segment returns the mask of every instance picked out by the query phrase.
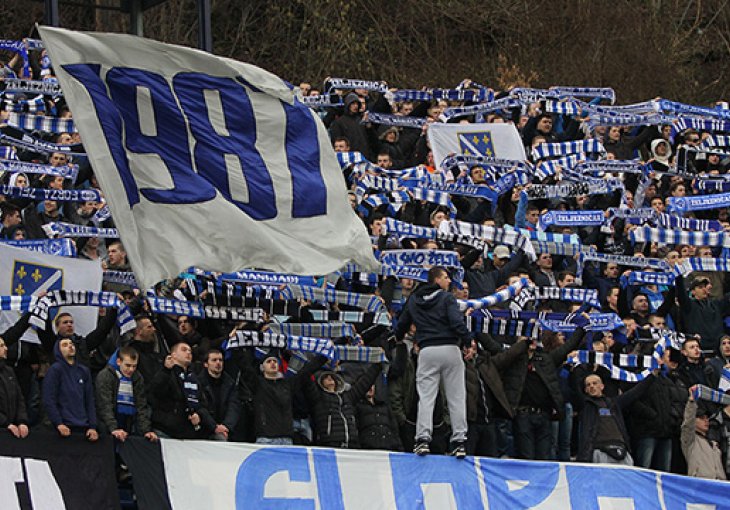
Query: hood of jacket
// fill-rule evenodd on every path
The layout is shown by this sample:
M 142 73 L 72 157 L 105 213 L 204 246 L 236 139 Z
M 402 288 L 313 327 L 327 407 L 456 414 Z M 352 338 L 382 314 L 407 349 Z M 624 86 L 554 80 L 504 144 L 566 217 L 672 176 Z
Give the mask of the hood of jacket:
M 340 394 L 348 390 L 350 385 L 346 383 L 343 377 L 336 372 L 327 370 L 319 372 L 316 379 L 318 385 L 323 391 L 330 392 L 325 389 L 322 383 L 323 378 L 330 375 L 334 378 L 336 384 L 334 393 Z
M 650 147 L 651 153 L 653 158 L 660 162 L 667 165 L 672 154 L 672 150 L 671 146 L 668 141 L 664 140 L 663 138 L 652 140 Z M 666 155 L 662 156 L 657 155 L 656 148 L 660 143 L 664 143 L 667 147 L 667 151 Z
M 72 366 L 72 364 L 68 363 L 69 362 L 65 359 L 60 350 L 60 341 L 65 340 L 70 338 L 59 338 L 55 343 L 53 348 L 55 360 L 59 362 L 61 362 L 65 365 Z
M 441 293 L 446 292 L 435 284 L 427 284 L 422 286 L 421 286 L 415 291 L 413 296 L 417 305 L 418 306 L 423 309 L 428 309 L 432 308 L 441 301 Z

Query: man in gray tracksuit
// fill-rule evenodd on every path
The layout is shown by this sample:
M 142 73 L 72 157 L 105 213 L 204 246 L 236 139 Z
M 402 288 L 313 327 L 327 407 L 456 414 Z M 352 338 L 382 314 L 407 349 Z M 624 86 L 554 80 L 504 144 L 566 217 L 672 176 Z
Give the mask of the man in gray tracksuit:
M 462 459 L 466 455 L 465 444 L 467 431 L 464 365 L 462 358 L 462 348 L 471 345 L 471 335 L 465 324 L 464 318 L 453 295 L 449 291 L 451 280 L 446 268 L 436 266 L 429 270 L 427 284 L 418 288 L 409 299 L 398 321 L 396 337 L 401 340 L 412 324 L 416 326 L 415 340 L 420 349 L 416 380 L 417 391 L 419 398 L 414 453 L 421 455 L 429 454 L 432 429 L 433 408 L 441 383 L 447 400 L 452 429 L 450 454 Z

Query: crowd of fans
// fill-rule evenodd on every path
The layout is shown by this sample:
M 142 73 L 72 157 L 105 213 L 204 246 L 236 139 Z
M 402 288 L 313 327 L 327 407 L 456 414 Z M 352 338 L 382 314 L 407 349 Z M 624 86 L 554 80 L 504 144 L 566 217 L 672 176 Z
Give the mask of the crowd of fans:
M 131 433 L 155 441 L 160 437 L 374 449 L 529 459 L 629 464 L 707 478 L 725 479 L 730 471 L 730 406 L 693 398 L 696 385 L 719 388 L 723 370 L 730 367 L 730 340 L 724 321 L 730 312 L 726 272 L 698 272 L 676 278 L 673 285 L 629 284 L 626 277 L 633 268 L 587 262 L 578 280 L 578 256 L 539 253 L 535 262 L 504 244 L 482 246 L 396 236 L 383 229 L 386 216 L 434 229 L 449 221 L 449 208 L 416 199 L 397 207 L 366 205 L 355 191 L 362 175 L 343 165 L 343 174 L 353 208 L 370 231 L 374 252 L 401 249 L 452 250 L 458 252 L 464 281 L 452 282 L 456 275 L 441 267 L 430 267 L 426 282 L 392 276 L 327 278 L 323 283 L 344 291 L 380 295 L 390 322 L 356 322 L 357 338 L 336 338 L 332 341 L 383 347 L 389 363 L 340 362 L 296 352 L 225 346 L 237 330 L 265 330 L 282 317 L 267 314 L 265 322 L 237 322 L 153 313 L 142 291 L 117 283 L 105 283 L 105 289 L 119 293 L 135 314 L 135 331 L 121 336 L 113 309 L 101 310 L 97 329 L 84 337 L 76 334 L 72 315 L 60 312 L 38 331 L 39 345 L 19 340 L 30 325 L 28 312 L 0 336 L 0 426 L 22 439 L 31 427 L 52 427 L 61 437 L 80 432 L 93 442 L 103 433 L 123 442 Z M 652 167 L 639 204 L 633 203 L 641 179 L 623 174 L 625 189 L 612 194 L 528 201 L 521 185 L 502 196 L 493 210 L 485 199 L 452 195 L 457 219 L 487 226 L 523 228 L 535 232 L 540 215 L 549 210 L 605 210 L 622 205 L 665 211 L 667 198 L 689 195 L 695 191 L 685 173 L 725 175 L 730 159 L 718 152 L 689 151 L 709 134 L 689 129 L 678 133 L 670 126 L 608 127 L 586 132 L 584 116 L 545 113 L 540 100 L 528 106 L 493 112 L 480 119 L 487 123 L 514 123 L 528 151 L 544 142 L 599 138 L 610 159 L 640 159 Z M 375 173 L 419 166 L 432 176 L 446 172 L 433 159 L 426 132 L 453 100 L 388 102 L 388 94 L 360 89 L 338 91 L 323 89 L 343 105 L 319 110 L 337 152 L 359 152 L 377 167 Z M 614 312 L 624 321 L 623 331 L 588 331 L 588 316 L 579 304 L 546 299 L 526 306 L 542 312 L 580 312 L 574 333 L 544 330 L 534 336 L 499 335 L 469 331 L 456 301 L 490 296 L 525 277 L 537 287 L 597 289 L 603 312 Z M 0 196 L 0 239 L 48 239 L 43 224 L 57 222 L 113 227 L 112 217 L 95 222 L 104 203 L 42 201 Z M 630 223 L 618 218 L 606 226 L 560 227 L 561 234 L 574 234 L 599 252 L 666 259 L 672 266 L 689 257 L 719 257 L 721 247 L 630 242 Z M 579 349 L 600 353 L 652 355 L 656 344 L 640 331 L 666 330 L 685 334 L 681 343 L 668 347 L 650 374 L 639 383 L 616 379 L 604 363 L 566 363 Z M 11 158 L 59 167 L 77 165 L 77 179 L 6 172 L 1 183 L 30 188 L 99 188 L 86 157 L 58 152 L 40 153 L 16 146 Z M 75 238 L 77 257 L 100 262 L 106 270 L 131 271 L 119 239 Z M 217 296 L 193 287 L 190 278 L 164 282 L 154 289 L 157 295 L 212 303 Z M 369 111 L 427 119 L 423 127 L 400 127 L 368 123 Z M 484 167 L 477 165 L 443 176 L 446 181 L 492 186 Z M 310 311 L 344 312 L 355 307 L 302 300 L 296 322 L 312 322 Z M 42 52 L 31 52 L 31 79 L 56 80 Z M 71 119 L 62 97 L 45 95 L 42 108 L 46 115 Z M 81 144 L 78 134 L 34 132 L 30 135 L 62 145 Z M 24 73 L 17 57 L 0 68 L 0 92 L 5 78 Z M 728 229 L 728 209 L 698 212 L 700 219 L 717 219 Z M 0 113 L 0 132 L 17 138 L 19 128 L 8 125 L 9 110 Z M 10 108 L 34 97 L 5 94 Z M 304 82 L 299 86 L 305 97 L 321 93 Z M 494 306 L 507 309 L 509 300 Z

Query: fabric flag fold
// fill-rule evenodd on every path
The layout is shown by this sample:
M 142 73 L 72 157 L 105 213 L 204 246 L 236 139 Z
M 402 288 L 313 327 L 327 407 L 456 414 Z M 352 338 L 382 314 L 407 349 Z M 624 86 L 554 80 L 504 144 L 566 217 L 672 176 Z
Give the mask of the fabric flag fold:
M 257 67 L 195 50 L 122 34 L 82 33 L 40 26 L 41 35 L 74 116 L 74 122 L 82 136 L 139 283 L 146 288 L 163 279 L 172 278 L 189 266 L 231 273 L 245 266 L 301 275 L 328 274 L 351 261 L 374 271 L 380 267 L 372 254 L 368 232 L 349 206 L 339 166 L 325 129 L 318 116 L 298 100 L 295 91 L 282 79 Z M 149 59 L 150 55 L 166 55 L 164 59 Z M 191 243 L 190 239 L 206 239 L 206 243 Z

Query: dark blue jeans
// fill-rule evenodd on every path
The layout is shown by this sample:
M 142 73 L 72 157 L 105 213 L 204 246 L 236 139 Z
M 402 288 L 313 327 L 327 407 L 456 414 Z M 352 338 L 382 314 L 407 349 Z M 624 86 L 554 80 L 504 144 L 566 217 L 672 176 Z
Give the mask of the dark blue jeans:
M 497 439 L 496 426 L 494 422 L 486 423 L 479 423 L 469 422 L 468 425 L 467 439 L 465 444 L 467 455 L 473 456 L 492 457 L 497 457 Z
M 541 413 L 518 413 L 513 420 L 513 425 L 515 449 L 516 457 L 521 459 L 536 460 L 549 460 L 551 452 L 552 442 L 552 427 L 549 414 L 545 412 Z
M 635 442 L 634 457 L 634 461 L 636 466 L 668 472 L 671 470 L 672 460 L 672 442 L 671 438 L 640 438 Z

